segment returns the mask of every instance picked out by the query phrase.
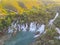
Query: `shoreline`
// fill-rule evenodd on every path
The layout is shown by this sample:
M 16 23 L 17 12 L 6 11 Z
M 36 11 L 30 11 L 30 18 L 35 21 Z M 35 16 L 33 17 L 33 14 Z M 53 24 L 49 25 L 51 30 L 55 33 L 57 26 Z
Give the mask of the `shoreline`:
M 10 36 L 9 35 L 5 35 L 1 37 L 0 40 L 0 45 L 4 45 L 4 42 L 10 38 Z

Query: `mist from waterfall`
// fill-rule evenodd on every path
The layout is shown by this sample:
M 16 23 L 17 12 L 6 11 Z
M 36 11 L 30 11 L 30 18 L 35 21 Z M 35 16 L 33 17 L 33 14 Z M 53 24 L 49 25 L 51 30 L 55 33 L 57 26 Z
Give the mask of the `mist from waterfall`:
M 57 32 L 60 34 L 60 29 L 56 27 Z
M 55 25 L 53 24 L 56 19 L 59 15 L 59 13 L 57 12 L 54 18 L 49 21 L 49 24 L 50 26 Z M 56 30 L 59 35 L 60 33 L 60 28 L 56 27 L 55 30 Z M 56 37 L 53 38 L 60 39 L 60 36 L 58 36 Z

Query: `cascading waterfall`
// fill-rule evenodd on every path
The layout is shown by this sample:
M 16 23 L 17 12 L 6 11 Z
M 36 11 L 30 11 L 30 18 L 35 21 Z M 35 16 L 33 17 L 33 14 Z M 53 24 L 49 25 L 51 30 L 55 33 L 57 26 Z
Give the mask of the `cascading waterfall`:
M 21 27 L 22 32 L 23 31 L 27 31 L 28 25 L 26 24 L 22 24 Z
M 55 37 L 55 38 L 60 40 L 60 30 L 58 27 L 55 28 L 56 30 L 59 35 L 59 36 Z
M 30 29 L 28 30 L 32 32 L 36 31 L 36 27 L 37 29 L 36 24 L 35 22 L 31 22 L 30 25 Z
M 13 33 L 15 30 L 17 33 L 17 29 L 19 31 L 27 31 L 28 26 L 27 22 L 26 24 L 18 24 L 13 22 L 11 25 L 10 27 L 9 25 L 8 32 L 9 33 Z M 39 26 L 38 25 L 37 26 L 35 22 L 31 22 L 29 27 L 29 31 L 32 32 L 40 32 L 40 34 L 44 32 L 45 28 L 45 25 L 43 24 Z M 38 29 L 38 27 L 39 27 L 39 28 Z
M 42 25 L 38 24 L 35 22 L 31 22 L 29 26 L 28 26 L 27 22 L 26 24 L 19 24 L 17 20 L 15 23 L 14 21 L 11 25 L 10 27 L 9 25 L 8 32 L 10 34 L 14 34 L 14 32 L 17 33 L 15 32 L 20 31 L 20 33 L 16 35 L 15 39 L 13 38 L 14 39 L 9 39 L 13 41 L 9 41 L 4 44 L 6 45 L 20 45 L 18 44 L 23 45 L 28 45 L 26 44 L 30 42 L 28 41 L 32 41 L 30 43 L 34 40 L 32 39 L 38 38 L 36 37 L 40 36 L 40 34 L 44 32 L 45 28 L 45 25 L 43 23 Z M 36 35 L 35 33 L 38 32 L 40 33 Z M 23 39 L 25 42 L 26 43 L 23 43 Z M 26 30 L 29 28 L 29 31 Z M 22 31 L 22 32 L 21 33 L 21 31 Z M 21 37 L 21 35 L 22 35 L 22 36 Z M 20 36 L 20 37 L 19 38 L 19 36 Z M 8 44 L 8 43 L 9 43 L 10 44 Z
M 28 26 L 28 23 L 25 24 L 20 24 L 20 23 L 18 23 L 19 21 L 18 20 L 16 22 L 14 21 L 14 22 L 12 22 L 11 26 L 8 27 L 8 32 L 9 34 L 14 34 L 14 32 L 17 34 L 14 40 L 14 38 L 10 39 L 10 40 L 13 40 L 6 43 L 5 45 L 28 45 L 27 43 L 31 43 L 33 39 L 34 39 L 40 36 L 41 34 L 45 32 L 45 24 L 41 24 L 42 25 L 38 24 L 36 22 L 31 22 Z M 55 21 L 59 14 L 57 11 L 56 16 L 52 20 L 50 20 L 48 25 L 53 25 L 53 23 Z M 56 28 L 57 32 L 59 32 L 60 33 L 59 31 L 58 28 Z M 18 31 L 21 31 L 17 34 Z M 35 33 L 40 32 L 38 34 Z M 23 43 L 25 41 L 25 43 Z M 30 28 L 28 29 L 28 28 Z M 27 31 L 27 30 L 29 30 Z M 9 44 L 8 44 L 9 43 Z
M 35 39 L 37 37 L 40 36 L 40 34 L 44 33 L 45 29 L 45 25 L 43 24 L 38 28 L 37 32 L 41 32 L 39 34 L 34 36 Z
M 59 13 L 57 12 L 54 18 L 49 21 L 49 25 L 53 25 L 53 23 L 59 15 Z
M 54 24 L 53 23 L 59 15 L 59 13 L 57 12 L 54 18 L 49 21 L 49 24 L 50 26 Z M 58 30 L 60 29 L 56 27 L 57 32 L 59 33 L 60 31 Z
M 35 37 L 41 36 L 39 35 L 42 33 L 46 33 L 45 29 L 45 25 L 43 24 L 38 28 L 37 32 L 38 31 L 41 33 L 37 35 Z M 57 12 L 54 18 L 50 20 L 48 25 L 51 26 L 53 25 L 53 23 L 59 15 L 59 13 Z M 59 31 L 58 29 L 57 32 Z M 57 28 L 56 27 L 56 29 L 57 29 Z
M 37 32 L 38 30 L 40 33 L 40 35 L 43 31 L 44 33 L 45 27 L 45 25 L 43 24 L 38 28 Z
M 57 32 L 60 34 L 60 29 L 56 27 Z
M 49 25 L 52 26 L 53 24 L 53 23 L 59 15 L 59 13 L 57 12 L 54 18 L 49 21 Z M 55 29 L 56 29 L 57 33 L 59 33 L 60 35 L 60 30 L 57 26 Z M 54 38 L 59 39 L 60 39 L 60 36 Z

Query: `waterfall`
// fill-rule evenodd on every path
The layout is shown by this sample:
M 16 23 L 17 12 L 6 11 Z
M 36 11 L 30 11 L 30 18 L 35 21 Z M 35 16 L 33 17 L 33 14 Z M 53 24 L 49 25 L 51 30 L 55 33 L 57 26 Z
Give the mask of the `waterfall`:
M 17 26 L 17 30 L 21 31 L 21 27 L 19 23 Z
M 23 31 L 27 31 L 28 24 L 27 26 L 27 23 L 25 27 L 25 24 L 22 24 L 21 27 L 22 32 Z
M 35 22 L 31 22 L 30 25 L 30 29 L 28 30 L 32 32 L 36 31 L 36 23 Z
M 52 26 L 53 24 L 53 23 L 59 15 L 59 13 L 57 12 L 54 18 L 49 21 L 49 25 Z M 59 33 L 60 35 L 60 30 L 57 26 L 55 29 L 56 29 L 57 33 Z M 60 36 L 56 37 L 53 38 L 60 39 Z
M 12 22 L 10 27 L 9 25 L 8 32 L 9 33 L 13 33 L 15 31 L 16 33 L 17 29 L 17 27 L 16 29 L 17 24 L 13 22 Z
M 49 21 L 49 25 L 53 25 L 53 23 L 59 15 L 59 13 L 57 12 L 54 18 Z
M 13 32 L 22 31 L 26 32 L 28 28 L 28 24 L 27 23 L 25 24 L 19 24 L 17 20 L 16 22 L 12 22 L 11 25 L 10 27 L 9 25 L 8 32 L 8 33 L 12 34 Z M 38 24 L 35 22 L 31 22 L 29 28 L 29 32 L 31 32 L 35 34 L 35 33 L 39 32 L 40 33 L 34 36 L 35 37 L 41 36 L 39 35 L 43 33 L 45 29 L 45 25 L 43 23 L 42 25 Z
M 56 27 L 57 28 L 55 28 L 58 34 L 60 34 L 60 29 Z M 55 37 L 53 37 L 60 40 L 60 35 Z
M 60 29 L 56 27 L 57 32 L 60 34 Z
M 41 32 L 40 33 L 40 34 L 44 32 L 45 28 L 45 26 L 46 25 L 42 24 L 37 31 Z
M 35 31 L 40 33 L 36 35 L 33 37 L 36 38 L 39 36 L 40 36 L 40 34 L 44 33 L 45 29 L 45 25 L 43 24 L 37 29 L 39 30 Z
M 13 33 L 13 30 L 10 26 L 8 29 L 8 33 Z
M 54 21 L 59 15 L 59 13 L 57 11 L 55 18 L 54 16 Z

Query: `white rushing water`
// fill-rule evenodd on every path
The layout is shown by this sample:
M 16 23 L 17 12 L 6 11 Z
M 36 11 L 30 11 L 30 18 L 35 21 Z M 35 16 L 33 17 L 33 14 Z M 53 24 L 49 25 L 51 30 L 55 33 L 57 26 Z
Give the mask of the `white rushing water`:
M 36 28 L 36 23 L 35 22 L 31 22 L 30 24 L 30 28 L 29 31 L 34 32 L 35 32 L 37 27 Z
M 45 25 L 43 24 L 41 25 L 37 24 L 39 25 L 35 25 L 38 23 L 34 22 L 31 22 L 29 28 L 27 22 L 26 24 L 18 24 L 18 22 L 13 23 L 15 22 L 13 22 L 11 25 L 10 27 L 9 25 L 8 32 L 9 33 L 14 33 L 12 32 L 22 31 L 26 32 L 28 27 L 29 29 L 29 32 L 35 33 L 38 32 L 40 33 L 34 36 L 35 37 L 41 36 L 39 35 L 44 32 L 45 29 Z
M 59 15 L 59 13 L 57 12 L 54 18 L 49 21 L 49 24 L 50 26 L 54 24 L 53 23 Z M 60 35 L 60 30 L 57 26 L 55 29 L 56 29 L 57 33 L 59 33 Z M 60 36 L 58 36 L 56 37 L 53 38 L 60 39 Z
M 38 28 L 37 32 L 41 32 L 33 37 L 36 38 L 39 36 L 40 36 L 40 34 L 44 33 L 45 29 L 45 25 L 43 24 Z
M 13 33 L 13 30 L 10 26 L 8 29 L 8 33 Z
M 57 12 L 54 18 L 49 21 L 49 25 L 53 25 L 53 23 L 59 15 L 59 13 Z
M 57 32 L 60 34 L 60 29 L 56 27 Z
M 45 25 L 43 23 L 38 29 L 37 31 L 41 32 L 40 33 L 40 34 L 44 32 L 45 28 Z

